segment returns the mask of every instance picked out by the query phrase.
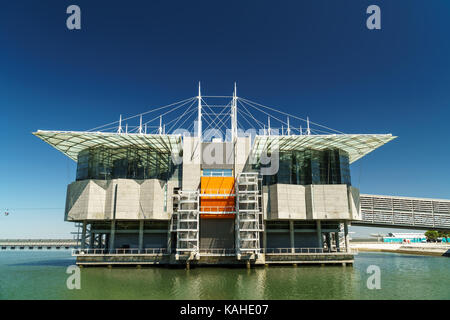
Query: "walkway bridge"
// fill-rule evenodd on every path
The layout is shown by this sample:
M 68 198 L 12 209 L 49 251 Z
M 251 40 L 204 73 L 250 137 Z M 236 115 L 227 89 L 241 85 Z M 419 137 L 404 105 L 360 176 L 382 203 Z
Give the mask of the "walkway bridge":
M 362 220 L 352 222 L 352 226 L 363 226 L 386 227 L 426 230 L 430 229 L 446 231 L 450 231 L 450 200 L 389 196 L 361 194 L 360 199 Z
M 35 249 L 40 250 L 44 249 L 48 250 L 53 249 L 72 249 L 77 247 L 77 243 L 76 240 L 66 239 L 0 239 L 0 249 L 3 250 L 9 249 L 12 250 L 31 250 Z

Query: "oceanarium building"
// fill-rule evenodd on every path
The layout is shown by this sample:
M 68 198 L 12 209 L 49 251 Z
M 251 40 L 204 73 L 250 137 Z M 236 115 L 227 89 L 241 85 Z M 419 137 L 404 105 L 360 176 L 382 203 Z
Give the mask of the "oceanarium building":
M 78 224 L 80 247 L 74 252 L 80 265 L 145 264 L 242 264 L 246 265 L 280 263 L 353 263 L 353 254 L 349 248 L 348 225 L 361 219 L 359 190 L 352 186 L 350 164 L 395 138 L 390 134 L 345 134 L 312 122 L 237 96 L 235 90 L 232 96 L 201 96 L 200 89 L 198 96 L 131 117 L 88 131 L 50 131 L 38 130 L 35 135 L 77 162 L 76 180 L 68 185 L 64 220 Z M 133 119 L 140 124 L 133 127 L 127 123 Z M 226 99 L 222 105 L 213 101 Z M 145 116 L 152 119 L 144 122 Z

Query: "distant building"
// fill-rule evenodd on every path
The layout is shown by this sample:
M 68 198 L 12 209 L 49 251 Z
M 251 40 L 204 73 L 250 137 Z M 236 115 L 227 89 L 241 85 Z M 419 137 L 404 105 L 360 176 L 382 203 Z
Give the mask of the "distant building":
M 388 236 L 383 238 L 384 242 L 395 243 L 401 243 L 405 242 L 416 243 L 426 242 L 427 238 L 425 236 L 424 232 L 420 233 L 420 232 L 416 233 L 388 233 Z

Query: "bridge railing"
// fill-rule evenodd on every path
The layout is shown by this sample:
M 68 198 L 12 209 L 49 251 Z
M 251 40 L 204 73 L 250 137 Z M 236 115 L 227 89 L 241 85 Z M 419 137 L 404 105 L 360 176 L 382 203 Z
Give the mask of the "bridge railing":
M 235 249 L 223 248 L 216 248 L 212 249 L 200 249 L 199 252 L 202 255 L 204 255 L 209 256 L 207 255 L 214 256 L 225 256 L 234 255 L 236 254 L 236 250 Z
M 117 249 L 76 249 L 72 250 L 72 256 L 87 255 L 159 255 L 168 253 L 166 248 L 150 248 L 139 250 L 141 249 L 122 249 Z
M 72 243 L 77 242 L 71 239 L 0 239 L 0 242 L 3 243 L 17 242 L 20 243 L 41 242 L 48 243 Z
M 345 249 L 341 248 L 333 251 L 329 251 L 325 249 L 321 248 L 264 248 L 266 249 L 261 249 L 263 253 L 268 254 L 290 254 L 288 255 L 297 254 L 326 254 L 347 253 L 357 253 L 357 249 L 356 251 L 353 247 L 347 251 Z

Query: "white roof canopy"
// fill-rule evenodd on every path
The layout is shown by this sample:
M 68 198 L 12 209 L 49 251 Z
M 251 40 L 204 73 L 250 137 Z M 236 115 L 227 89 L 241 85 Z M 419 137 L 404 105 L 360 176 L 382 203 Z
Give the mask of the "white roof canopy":
M 112 148 L 117 148 L 134 147 L 142 149 L 151 149 L 163 153 L 168 153 L 179 154 L 182 149 L 182 135 L 126 133 L 95 132 L 57 131 L 47 131 L 39 130 L 33 134 L 63 153 L 70 158 L 77 161 L 79 152 L 88 148 L 102 146 Z M 259 135 L 255 136 L 251 153 L 252 157 L 257 158 L 266 150 L 276 151 L 277 150 L 281 152 L 309 149 L 321 150 L 333 148 L 341 149 L 349 154 L 349 162 L 352 163 L 388 142 L 396 138 L 390 134 L 333 134 L 329 135 Z
M 58 131 L 45 131 L 39 130 L 33 134 L 63 153 L 70 158 L 77 161 L 79 152 L 87 148 L 101 146 L 112 148 L 118 148 L 133 147 L 145 149 L 152 149 L 158 152 L 178 154 L 181 150 L 181 135 L 155 134 L 127 133 L 95 132 Z
M 396 138 L 390 134 L 333 134 L 329 135 L 256 135 L 251 153 L 257 160 L 265 150 L 291 151 L 309 149 L 321 150 L 333 148 L 341 149 L 349 154 L 349 162 L 352 163 L 388 142 Z

